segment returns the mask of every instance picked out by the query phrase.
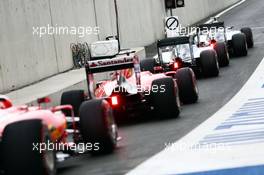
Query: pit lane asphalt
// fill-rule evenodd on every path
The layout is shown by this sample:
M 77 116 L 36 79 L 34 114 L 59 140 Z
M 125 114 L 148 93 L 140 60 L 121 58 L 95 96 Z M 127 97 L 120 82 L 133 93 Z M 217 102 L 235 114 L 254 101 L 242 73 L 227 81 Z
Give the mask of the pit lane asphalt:
M 113 154 L 100 157 L 91 157 L 88 153 L 77 157 L 73 157 L 59 164 L 58 175 L 80 175 L 103 174 L 124 174 L 158 152 L 165 148 L 165 143 L 175 142 L 208 118 L 230 100 L 239 90 L 248 79 L 264 56 L 264 28 L 257 28 L 253 30 L 256 44 L 254 48 L 249 50 L 249 57 L 233 58 L 232 59 L 229 67 L 221 69 L 220 77 L 216 78 L 204 79 L 199 80 L 198 83 L 200 94 L 200 99 L 198 103 L 193 105 L 183 106 L 183 109 L 180 118 L 170 120 L 156 121 L 147 121 L 120 127 L 120 133 L 123 139 L 119 144 L 118 150 Z M 240 6 L 228 12 L 219 19 L 224 20 L 227 26 L 235 26 L 236 30 L 242 27 L 264 27 L 264 1 L 260 0 L 248 0 Z

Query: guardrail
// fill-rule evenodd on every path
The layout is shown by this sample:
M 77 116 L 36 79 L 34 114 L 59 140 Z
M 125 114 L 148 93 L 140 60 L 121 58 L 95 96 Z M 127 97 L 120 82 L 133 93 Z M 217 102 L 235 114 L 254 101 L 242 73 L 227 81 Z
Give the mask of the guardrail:
M 214 175 L 218 174 L 225 175 L 261 175 L 264 171 L 264 96 L 264 57 L 263 60 L 247 82 L 243 87 L 230 101 L 211 117 L 187 135 L 175 143 L 169 144 L 167 148 L 128 173 L 129 175 L 140 174 L 173 174 L 196 175 Z

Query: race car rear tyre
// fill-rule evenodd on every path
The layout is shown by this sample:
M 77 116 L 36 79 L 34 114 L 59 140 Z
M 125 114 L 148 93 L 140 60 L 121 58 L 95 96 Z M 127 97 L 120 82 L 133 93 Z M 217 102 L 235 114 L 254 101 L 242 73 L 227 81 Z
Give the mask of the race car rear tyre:
M 200 53 L 200 58 L 201 68 L 202 72 L 205 77 L 217 77 L 219 74 L 219 66 L 217 58 L 217 54 L 215 50 L 211 49 L 212 50 L 205 50 Z
M 82 137 L 83 140 L 85 144 L 91 144 L 93 145 L 93 149 L 88 151 L 90 151 L 93 155 L 103 154 L 107 154 L 113 152 L 116 147 L 117 143 L 117 139 L 118 135 L 117 130 L 117 126 L 115 122 L 112 109 L 110 105 L 106 100 L 100 99 L 94 99 L 92 100 L 83 102 L 83 103 L 80 108 L 80 130 Z
M 225 43 L 223 42 L 217 42 L 215 46 L 215 50 L 217 54 L 218 62 L 220 67 L 224 67 L 229 65 L 229 54 Z
M 234 55 L 238 57 L 241 56 L 247 56 L 248 52 L 247 44 L 246 39 L 246 38 L 245 34 L 241 33 L 237 34 L 236 34 L 232 36 L 232 43 L 233 47 Z
M 175 75 L 175 79 L 176 78 L 179 91 L 179 93 L 180 101 L 185 104 L 189 104 L 197 102 L 198 98 L 198 90 L 195 75 L 191 68 L 182 68 L 180 69 L 178 69 Z
M 179 116 L 180 112 L 180 103 L 178 89 L 176 84 L 172 78 L 161 78 L 163 79 L 158 79 L 153 81 L 152 83 L 151 100 L 154 108 L 154 112 L 158 117 L 163 119 L 166 118 L 175 118 Z
M 41 120 L 27 120 L 25 121 L 21 121 L 8 125 L 5 129 L 3 133 L 2 148 L 2 153 L 3 161 L 2 159 L 5 175 L 23 174 L 30 175 L 56 175 L 56 159 L 55 150 L 52 148 L 47 149 L 48 145 L 52 144 L 50 134 L 46 126 L 43 125 Z
M 148 58 L 140 61 L 140 65 L 141 71 L 148 71 L 152 73 L 154 73 L 155 60 L 152 58 Z
M 252 30 L 251 28 L 245 27 L 247 28 L 242 28 L 241 31 L 243 33 L 246 35 L 246 39 L 248 48 L 253 48 L 254 46 L 254 42 Z
M 72 105 L 74 113 L 75 116 L 79 116 L 79 109 L 82 103 L 85 99 L 84 91 L 82 90 L 71 90 L 73 91 L 68 91 L 63 93 L 61 97 L 61 105 Z M 71 116 L 71 115 L 70 111 L 63 111 L 66 116 Z

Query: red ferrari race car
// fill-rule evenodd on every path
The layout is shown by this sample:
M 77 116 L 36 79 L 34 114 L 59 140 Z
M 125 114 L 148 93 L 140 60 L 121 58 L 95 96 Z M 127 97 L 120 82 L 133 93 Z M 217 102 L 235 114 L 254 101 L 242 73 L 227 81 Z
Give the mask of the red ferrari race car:
M 115 123 L 112 117 L 111 109 L 107 102 L 98 100 L 94 104 L 94 109 L 98 108 L 98 112 L 92 115 L 97 119 L 96 127 L 92 127 L 86 116 L 80 115 L 80 126 L 76 127 L 75 119 L 72 114 L 71 117 L 66 117 L 62 111 L 66 111 L 73 114 L 72 105 L 66 105 L 47 108 L 41 107 L 41 103 L 49 102 L 49 98 L 38 99 L 39 106 L 13 106 L 9 98 L 5 96 L 0 96 L 0 174 L 7 175 L 27 174 L 28 175 L 55 175 L 57 158 L 59 153 L 67 153 L 67 155 L 73 155 L 89 151 L 96 154 L 99 153 L 105 153 L 113 151 L 116 141 L 117 132 Z M 73 128 L 72 132 L 73 138 L 69 138 L 70 130 L 67 128 Z M 97 127 L 102 127 L 105 127 L 103 133 L 101 129 L 99 134 Z M 71 120 L 72 126 L 67 127 L 67 120 Z M 109 132 L 114 130 L 116 132 Z M 88 113 L 89 109 L 86 110 Z
M 158 73 L 154 74 L 149 71 L 141 71 L 139 59 L 134 53 L 129 53 L 131 54 L 120 55 L 114 58 L 108 59 L 98 59 L 89 61 L 86 67 L 88 90 L 88 94 L 86 100 L 84 97 L 84 91 L 82 90 L 64 92 L 61 99 L 62 104 L 71 104 L 74 108 L 75 116 L 81 115 L 84 113 L 91 114 L 96 113 L 98 109 L 93 109 L 89 111 L 85 111 L 83 107 L 95 101 L 105 99 L 112 109 L 113 109 L 114 117 L 118 121 L 136 116 L 142 116 L 148 112 L 153 112 L 159 118 L 170 118 L 177 117 L 180 112 L 180 99 L 182 102 L 189 103 L 196 102 L 198 98 L 198 92 L 194 74 L 191 69 L 187 68 L 178 69 L 177 71 L 172 71 L 164 73 Z M 182 87 L 180 92 L 178 87 Z M 94 116 L 90 115 L 90 117 L 95 118 Z

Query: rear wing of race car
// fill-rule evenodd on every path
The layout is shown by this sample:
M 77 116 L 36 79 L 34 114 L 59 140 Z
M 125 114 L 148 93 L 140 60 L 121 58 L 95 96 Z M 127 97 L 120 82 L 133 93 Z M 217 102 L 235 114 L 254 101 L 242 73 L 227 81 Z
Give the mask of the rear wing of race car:
M 96 73 L 105 72 L 118 70 L 130 68 L 133 68 L 136 60 L 139 58 L 133 54 L 131 56 L 123 55 L 114 58 L 104 59 L 98 60 L 88 61 L 88 64 L 86 66 L 86 70 L 87 74 L 91 74 Z
M 188 36 L 178 36 L 180 37 L 175 37 L 167 38 L 160 40 L 158 40 L 157 45 L 158 48 L 163 47 L 169 46 L 173 46 L 183 44 L 189 44 L 190 42 L 190 37 Z
M 136 70 L 139 70 L 140 73 L 139 61 L 139 57 L 137 55 L 133 54 L 128 55 L 124 54 L 126 55 L 122 55 L 112 58 L 104 59 L 89 61 L 85 68 L 86 72 L 87 82 L 88 90 L 88 94 L 90 98 L 93 97 L 95 98 L 94 93 L 95 81 L 94 73 L 104 73 L 126 69 L 132 68 L 134 69 L 137 76 L 136 77 L 137 83 L 141 81 L 139 76 L 141 75 L 137 74 Z
M 202 24 L 198 25 L 197 28 L 197 33 L 200 33 L 198 32 L 203 31 L 207 30 L 207 31 L 213 28 L 214 29 L 224 28 L 225 27 L 224 22 L 215 22 L 217 23 Z
M 188 36 L 183 36 L 173 37 L 167 38 L 160 40 L 157 41 L 158 57 L 158 62 L 162 64 L 163 61 L 161 57 L 162 55 L 162 51 L 161 47 L 174 46 L 188 44 L 190 49 L 192 59 L 193 57 L 192 45 L 191 47 L 192 43 L 192 39 L 193 40 L 191 35 Z

